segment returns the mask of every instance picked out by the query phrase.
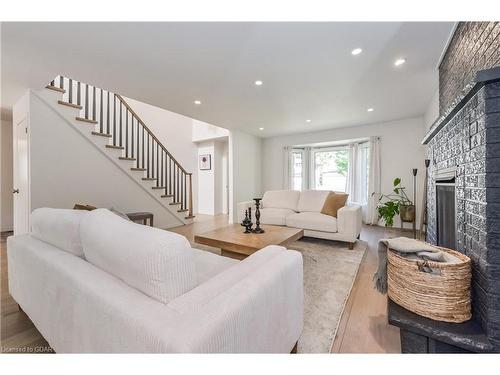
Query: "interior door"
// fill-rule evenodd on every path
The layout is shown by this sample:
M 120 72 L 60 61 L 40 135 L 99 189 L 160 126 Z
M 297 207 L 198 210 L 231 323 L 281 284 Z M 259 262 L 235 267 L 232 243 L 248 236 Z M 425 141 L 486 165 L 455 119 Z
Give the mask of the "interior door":
M 15 163 L 14 168 L 14 234 L 16 235 L 29 232 L 29 216 L 30 212 L 29 193 L 29 164 L 28 127 L 27 118 L 24 118 L 21 122 L 16 125 L 14 144 L 14 159 Z

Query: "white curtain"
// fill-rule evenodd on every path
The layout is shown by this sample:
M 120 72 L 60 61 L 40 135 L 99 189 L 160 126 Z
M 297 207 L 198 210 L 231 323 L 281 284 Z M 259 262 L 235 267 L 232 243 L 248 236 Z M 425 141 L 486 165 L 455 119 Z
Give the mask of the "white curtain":
M 380 137 L 371 137 L 369 142 L 370 146 L 369 151 L 369 163 L 368 186 L 368 202 L 366 206 L 363 210 L 363 216 L 365 224 L 376 225 L 378 222 L 378 214 L 376 208 L 381 192 L 381 169 L 380 146 Z
M 292 147 L 288 146 L 285 146 L 283 150 L 283 190 L 287 190 L 291 188 L 292 170 Z
M 352 202 L 356 202 L 357 203 L 364 202 L 364 198 L 360 197 L 361 172 L 359 164 L 359 147 L 358 143 L 349 144 L 349 152 L 348 169 L 348 173 L 346 183 L 346 191 L 349 195 L 348 201 Z

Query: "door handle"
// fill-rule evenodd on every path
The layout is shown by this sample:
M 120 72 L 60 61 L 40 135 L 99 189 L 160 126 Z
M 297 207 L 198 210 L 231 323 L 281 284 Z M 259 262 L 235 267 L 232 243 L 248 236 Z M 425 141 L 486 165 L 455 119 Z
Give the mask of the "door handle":
M 13 189 L 13 194 L 18 193 L 19 193 L 19 189 L 15 189 L 14 191 Z

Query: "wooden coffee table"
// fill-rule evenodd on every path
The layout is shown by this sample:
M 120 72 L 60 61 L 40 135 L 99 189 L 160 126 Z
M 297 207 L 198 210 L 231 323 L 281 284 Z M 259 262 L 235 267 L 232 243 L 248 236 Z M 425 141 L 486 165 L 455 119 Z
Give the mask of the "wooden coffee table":
M 270 225 L 260 225 L 266 232 L 261 234 L 248 233 L 244 234 L 244 228 L 239 224 L 235 224 L 224 227 L 199 235 L 195 235 L 194 240 L 197 243 L 222 249 L 222 255 L 237 259 L 242 259 L 263 248 L 269 245 L 285 245 L 303 237 L 303 230 L 301 229 Z

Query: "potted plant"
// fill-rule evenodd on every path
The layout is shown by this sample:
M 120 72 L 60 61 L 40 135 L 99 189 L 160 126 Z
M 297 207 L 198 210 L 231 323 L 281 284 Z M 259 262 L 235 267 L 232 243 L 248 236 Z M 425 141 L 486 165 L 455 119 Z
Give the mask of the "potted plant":
M 405 187 L 401 185 L 401 178 L 395 178 L 393 182 L 393 193 L 386 195 L 381 195 L 377 206 L 377 210 L 380 218 L 384 221 L 386 227 L 393 226 L 395 214 L 399 214 L 402 222 L 413 222 L 415 219 L 415 207 L 412 201 L 408 197 L 405 191 Z

